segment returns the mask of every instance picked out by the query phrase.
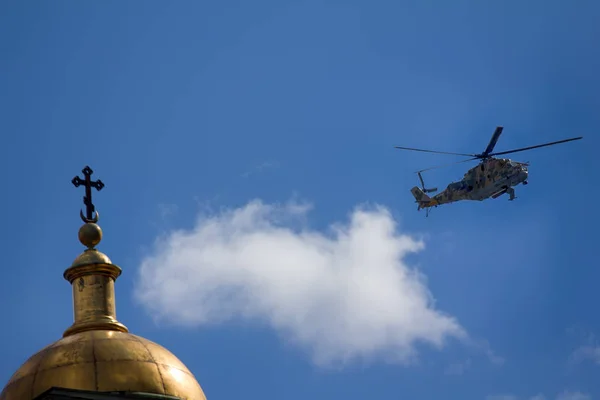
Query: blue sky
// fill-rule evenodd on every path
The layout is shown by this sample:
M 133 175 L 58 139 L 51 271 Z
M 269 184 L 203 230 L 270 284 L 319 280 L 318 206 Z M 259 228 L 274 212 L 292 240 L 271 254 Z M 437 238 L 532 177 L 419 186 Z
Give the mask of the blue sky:
M 95 197 L 105 235 L 101 248 L 125 271 L 117 283 L 117 317 L 135 333 L 166 346 L 189 366 L 211 400 L 247 396 L 268 399 L 392 399 L 600 399 L 600 318 L 597 312 L 597 183 L 592 156 L 598 147 L 600 54 L 598 49 L 600 5 L 584 0 L 571 4 L 556 1 L 454 2 L 359 1 L 147 2 L 3 2 L 0 6 L 0 63 L 1 149 L 4 279 L 0 280 L 0 302 L 5 305 L 0 381 L 4 383 L 27 357 L 59 337 L 72 321 L 71 292 L 61 273 L 81 251 L 77 238 L 82 194 L 69 182 L 88 163 L 107 187 Z M 518 154 L 517 160 L 530 162 L 530 185 L 516 188 L 518 199 L 455 204 L 433 210 L 429 218 L 417 210 L 409 189 L 417 183 L 415 170 L 456 159 L 452 156 L 398 152 L 393 144 L 462 152 L 482 152 L 497 124 L 505 127 L 498 151 L 581 135 L 582 141 Z M 465 173 L 462 165 L 426 174 L 427 184 L 441 187 Z

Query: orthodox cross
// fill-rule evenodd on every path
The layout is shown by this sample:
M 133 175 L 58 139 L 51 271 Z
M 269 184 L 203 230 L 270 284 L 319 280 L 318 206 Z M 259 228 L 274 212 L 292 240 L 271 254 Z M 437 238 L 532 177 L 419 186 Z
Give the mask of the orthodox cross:
M 86 215 L 84 216 L 82 211 L 80 211 L 80 215 L 83 221 L 88 223 L 93 221 L 94 223 L 98 221 L 98 214 L 95 210 L 95 206 L 92 202 L 92 188 L 96 188 L 99 192 L 105 185 L 101 180 L 91 181 L 91 175 L 93 174 L 93 170 L 87 165 L 82 171 L 84 175 L 84 179 L 79 178 L 81 177 L 76 176 L 72 181 L 75 187 L 79 187 L 80 185 L 84 185 L 85 189 L 85 195 L 83 198 L 84 203 L 86 207 Z

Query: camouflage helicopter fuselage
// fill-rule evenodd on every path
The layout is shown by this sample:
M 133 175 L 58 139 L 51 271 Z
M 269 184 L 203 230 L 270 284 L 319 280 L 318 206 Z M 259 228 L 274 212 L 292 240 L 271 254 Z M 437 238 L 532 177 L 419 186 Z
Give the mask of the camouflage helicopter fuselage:
M 446 189 L 432 197 L 430 197 L 420 188 L 416 186 L 410 190 L 419 205 L 418 209 L 431 207 L 463 200 L 476 200 L 481 201 L 490 198 L 496 198 L 505 193 L 509 194 L 511 201 L 515 198 L 513 187 L 519 184 L 527 184 L 528 170 L 525 164 L 506 159 L 488 158 L 466 172 L 462 180 L 450 183 Z
M 439 151 L 400 146 L 393 146 L 398 149 L 440 154 L 464 156 L 471 158 L 451 164 L 450 165 L 481 159 L 481 163 L 467 171 L 462 180 L 449 184 L 447 188 L 430 198 L 427 193 L 434 192 L 438 189 L 426 189 L 420 172 L 436 168 L 440 168 L 444 166 L 433 167 L 417 172 L 422 185 L 422 189 L 416 186 L 411 189 L 411 193 L 415 197 L 419 209 L 424 208 L 428 211 L 431 207 L 463 200 L 476 200 L 480 201 L 490 198 L 496 198 L 507 192 L 510 201 L 515 198 L 514 186 L 521 184 L 527 184 L 528 174 L 527 164 L 503 158 L 496 158 L 496 156 L 510 154 L 582 139 L 581 136 L 536 145 L 498 152 L 493 151 L 503 131 L 503 126 L 497 126 L 486 148 L 482 153 L 474 154 Z

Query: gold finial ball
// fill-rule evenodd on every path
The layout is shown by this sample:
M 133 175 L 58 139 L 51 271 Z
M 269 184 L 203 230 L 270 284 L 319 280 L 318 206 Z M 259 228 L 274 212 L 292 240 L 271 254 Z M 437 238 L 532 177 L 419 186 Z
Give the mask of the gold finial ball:
M 102 230 L 97 224 L 93 223 L 85 223 L 79 230 L 78 236 L 80 241 L 85 247 L 92 248 L 99 244 L 102 239 Z

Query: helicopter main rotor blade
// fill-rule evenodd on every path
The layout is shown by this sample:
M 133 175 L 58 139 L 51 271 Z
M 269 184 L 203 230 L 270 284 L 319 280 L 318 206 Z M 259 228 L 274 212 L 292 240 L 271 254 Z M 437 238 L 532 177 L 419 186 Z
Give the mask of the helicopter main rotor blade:
M 446 152 L 429 150 L 414 148 L 405 147 L 397 146 L 393 146 L 398 149 L 425 152 L 441 154 L 456 155 L 471 157 L 473 157 L 476 155 L 472 154 L 457 153 L 451 152 Z
M 493 150 L 499 138 L 503 131 L 503 127 L 502 126 L 498 126 L 495 130 L 492 136 L 488 145 L 482 155 L 484 157 L 488 156 Z
M 507 151 L 499 152 L 488 154 L 488 157 L 492 157 L 492 156 L 508 154 L 518 152 L 524 151 L 537 148 L 544 147 L 552 145 L 559 144 L 582 139 L 582 137 L 574 137 L 576 138 L 571 138 L 553 142 L 522 148 Z
M 439 165 L 431 167 L 417 171 L 417 173 L 419 173 L 435 169 L 443 168 L 458 164 L 472 161 L 480 159 L 478 158 L 480 157 L 475 157 L 473 158 L 467 159 L 452 163 Z
M 417 173 L 421 183 L 421 187 L 424 191 L 425 190 L 425 186 L 424 181 L 421 175 L 420 171 L 418 172 Z

